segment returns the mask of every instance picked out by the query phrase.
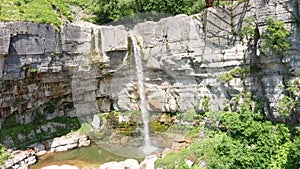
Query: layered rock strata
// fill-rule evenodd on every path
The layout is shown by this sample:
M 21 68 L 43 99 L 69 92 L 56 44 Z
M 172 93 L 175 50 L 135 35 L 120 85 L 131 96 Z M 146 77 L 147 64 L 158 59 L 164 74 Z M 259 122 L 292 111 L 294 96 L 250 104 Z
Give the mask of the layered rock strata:
M 254 96 L 265 98 L 264 112 L 273 120 L 299 123 L 299 114 L 294 114 L 288 117 L 283 117 L 278 111 L 278 102 L 283 98 L 285 91 L 282 86 L 287 78 L 295 79 L 298 75 L 300 63 L 299 56 L 299 27 L 296 23 L 299 19 L 299 2 L 295 0 L 288 0 L 256 1 L 252 0 L 242 3 L 237 3 L 230 7 L 209 8 L 201 14 L 193 16 L 180 15 L 173 17 L 164 18 L 157 22 L 150 21 L 137 24 L 133 26 L 133 31 L 142 49 L 146 94 L 149 103 L 147 106 L 150 112 L 184 112 L 191 109 L 201 112 L 205 111 L 205 99 L 209 98 L 209 107 L 213 110 L 222 110 L 232 97 L 244 90 L 251 91 Z M 46 123 L 59 117 L 82 117 L 99 112 L 109 112 L 113 109 L 118 111 L 139 110 L 139 102 L 131 43 L 128 33 L 128 28 L 124 26 L 98 26 L 87 23 L 80 23 L 67 25 L 56 31 L 52 26 L 27 22 L 6 22 L 0 24 L 0 67 L 1 71 L 0 125 L 3 130 L 22 124 L 35 124 Z M 238 36 L 242 28 L 246 25 L 245 20 L 254 15 L 260 34 L 265 31 L 267 17 L 273 17 L 285 22 L 291 33 L 290 40 L 293 44 L 289 53 L 282 58 L 262 56 L 257 50 Z M 237 67 L 255 69 L 256 73 L 251 74 L 245 78 L 237 75 L 227 83 L 218 80 L 219 76 Z M 1 140 L 11 146 L 29 139 L 31 131 L 21 137 L 10 137 L 2 134 Z M 91 119 L 79 118 L 81 122 Z M 32 134 L 39 133 L 37 128 Z

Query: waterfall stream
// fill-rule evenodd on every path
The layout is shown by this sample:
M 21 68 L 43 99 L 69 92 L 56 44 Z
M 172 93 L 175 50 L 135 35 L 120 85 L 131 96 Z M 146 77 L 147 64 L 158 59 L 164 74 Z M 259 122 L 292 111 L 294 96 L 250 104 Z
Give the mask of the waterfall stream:
M 147 100 L 145 95 L 144 80 L 144 76 L 143 71 L 141 50 L 133 33 L 134 32 L 130 32 L 130 37 L 132 41 L 133 47 L 133 52 L 135 63 L 137 73 L 138 85 L 140 101 L 140 106 L 142 117 L 144 128 L 143 127 L 144 141 L 144 145 L 142 148 L 144 154 L 149 154 L 157 150 L 159 148 L 154 147 L 151 142 L 150 136 L 150 132 L 149 123 L 150 125 L 149 113 L 146 106 L 147 106 Z

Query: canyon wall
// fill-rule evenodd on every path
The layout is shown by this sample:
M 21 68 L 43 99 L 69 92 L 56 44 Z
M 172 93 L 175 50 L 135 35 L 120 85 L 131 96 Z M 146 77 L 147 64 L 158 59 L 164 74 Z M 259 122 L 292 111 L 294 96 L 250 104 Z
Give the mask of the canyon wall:
M 200 14 L 193 16 L 180 15 L 172 17 L 164 18 L 156 22 L 150 21 L 139 23 L 131 27 L 141 47 L 144 70 L 146 96 L 148 100 L 148 108 L 150 112 L 182 112 L 192 109 L 203 113 L 207 107 L 206 102 L 209 102 L 209 108 L 213 110 L 222 110 L 229 105 L 232 98 L 243 91 L 251 92 L 255 98 L 264 98 L 264 112 L 271 120 L 299 123 L 300 119 L 298 108 L 295 114 L 285 117 L 278 112 L 278 104 L 285 94 L 284 84 L 287 78 L 292 80 L 299 76 L 300 62 L 300 53 L 299 4 L 298 0 L 271 0 L 267 2 L 251 0 L 243 3 L 237 3 L 229 7 L 208 8 Z M 75 129 L 79 127 L 73 118 L 69 124 L 59 117 L 78 117 L 101 112 L 139 110 L 139 102 L 135 66 L 132 54 L 132 44 L 128 34 L 129 28 L 122 25 L 116 26 L 99 26 L 84 22 L 67 25 L 56 31 L 51 25 L 38 24 L 29 22 L 5 22 L 0 24 L 0 116 L 1 142 L 8 146 L 13 146 L 31 139 L 42 133 L 56 133 L 63 128 Z M 248 41 L 239 36 L 239 32 L 246 26 L 245 19 L 254 16 L 260 33 L 265 32 L 267 17 L 273 17 L 285 22 L 287 27 L 291 32 L 290 40 L 293 44 L 289 52 L 282 58 L 262 55 L 256 47 Z M 232 80 L 225 82 L 218 77 L 237 67 L 245 69 L 250 68 L 253 72 L 244 77 L 240 75 L 234 76 Z M 14 129 L 21 124 L 34 126 L 26 130 Z

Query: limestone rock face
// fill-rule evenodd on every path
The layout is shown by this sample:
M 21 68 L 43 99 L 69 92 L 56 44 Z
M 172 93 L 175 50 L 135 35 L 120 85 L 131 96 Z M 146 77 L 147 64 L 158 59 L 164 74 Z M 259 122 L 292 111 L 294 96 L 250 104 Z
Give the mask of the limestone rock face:
M 273 1 L 252 0 L 242 3 L 236 3 L 231 7 L 223 7 L 209 8 L 200 14 L 193 16 L 180 15 L 164 18 L 156 22 L 149 21 L 133 25 L 132 30 L 141 49 L 144 73 L 145 91 L 148 102 L 147 108 L 152 112 L 183 112 L 190 109 L 202 112 L 205 108 L 205 99 L 209 98 L 209 108 L 216 110 L 222 110 L 231 98 L 243 90 L 251 91 L 255 96 L 265 98 L 265 112 L 269 118 L 279 121 L 287 120 L 278 112 L 278 102 L 283 98 L 285 91 L 281 87 L 287 77 L 294 79 L 300 69 L 300 43 L 299 28 L 295 23 L 299 16 L 299 1 L 293 0 L 281 0 L 277 3 Z M 62 116 L 79 117 L 83 122 L 88 119 L 80 118 L 90 114 L 95 114 L 101 112 L 107 113 L 114 109 L 119 111 L 140 110 L 140 101 L 131 39 L 125 26 L 99 26 L 88 23 L 65 25 L 59 32 L 50 25 L 39 24 L 28 22 L 2 22 L 0 28 L 0 128 L 11 127 L 21 124 L 35 123 L 41 118 L 50 121 Z M 255 15 L 259 33 L 265 32 L 267 17 L 273 16 L 287 23 L 287 27 L 291 32 L 290 40 L 293 44 L 288 54 L 282 58 L 276 57 L 265 57 L 239 36 L 239 32 L 246 25 L 245 20 Z M 218 80 L 219 76 L 237 67 L 254 67 L 257 72 L 243 79 L 239 76 L 235 76 L 228 83 Z M 12 137 L 7 136 L 3 142 L 11 145 L 15 144 Z M 300 118 L 293 115 L 288 121 L 298 123 Z M 20 133 L 19 142 L 31 136 Z M 33 131 L 32 136 L 37 132 Z M 55 131 L 54 127 L 51 132 Z

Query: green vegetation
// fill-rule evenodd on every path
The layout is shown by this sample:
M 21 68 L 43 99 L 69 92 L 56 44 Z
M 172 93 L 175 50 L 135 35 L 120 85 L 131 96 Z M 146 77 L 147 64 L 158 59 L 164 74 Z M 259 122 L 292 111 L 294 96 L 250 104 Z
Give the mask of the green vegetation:
M 210 103 L 209 103 L 211 98 L 208 96 L 204 96 L 203 106 L 204 112 L 209 112 L 210 108 Z
M 286 117 L 290 116 L 290 113 L 295 110 L 295 108 L 296 104 L 294 99 L 288 96 L 284 96 L 283 99 L 280 100 L 279 105 L 279 113 L 284 116 Z
M 201 119 L 201 115 L 196 112 L 197 111 L 190 109 L 192 110 L 187 110 L 186 112 L 180 113 L 177 114 L 176 118 L 179 120 L 190 122 L 199 121 Z
M 13 126 L 3 126 L 3 127 L 0 132 L 0 142 L 4 142 L 2 141 L 7 137 L 12 137 L 12 138 L 14 142 L 14 146 L 21 149 L 33 143 L 48 139 L 66 134 L 72 131 L 73 130 L 77 130 L 80 126 L 79 122 L 77 118 L 78 117 L 57 117 L 57 118 L 50 120 L 46 121 L 46 120 L 33 123 L 19 125 Z M 21 142 L 19 141 L 18 137 L 21 133 L 24 136 L 26 140 Z M 41 128 L 41 124 L 50 124 L 48 125 L 50 126 Z M 55 123 L 58 125 L 50 125 L 53 124 Z M 53 127 L 48 127 L 51 126 Z
M 183 150 L 177 153 L 176 152 L 172 152 L 170 153 L 165 157 L 161 159 L 158 159 L 155 164 L 156 167 L 163 166 L 164 168 L 165 169 L 202 169 L 201 167 L 194 165 L 196 166 L 189 167 L 184 161 L 185 157 L 196 158 L 195 154 L 193 152 L 194 148 L 192 146 L 191 148 L 187 150 Z
M 233 68 L 235 69 L 230 70 L 230 74 L 234 77 L 239 77 L 243 79 L 247 76 L 246 75 L 250 73 L 250 67 L 244 68 L 238 67 Z
M 31 73 L 37 73 L 38 71 L 38 69 L 36 68 L 32 68 L 28 71 Z
M 279 113 L 285 117 L 287 117 L 289 116 L 297 110 L 295 109 L 299 106 L 300 102 L 299 98 L 298 96 L 300 92 L 300 88 L 299 86 L 300 82 L 300 78 L 297 78 L 292 81 L 294 82 L 289 82 L 287 83 L 287 87 L 285 90 L 287 91 L 287 95 L 284 96 L 283 99 L 280 100 L 279 105 Z
M 89 134 L 91 132 L 92 128 L 91 124 L 89 123 L 84 123 L 86 122 L 82 123 L 81 122 L 81 127 L 77 130 L 82 134 Z
M 97 5 L 93 10 L 96 15 L 95 21 L 98 23 L 108 23 L 112 21 L 115 21 L 125 16 L 132 15 L 136 13 L 148 12 L 159 13 L 174 14 L 172 15 L 179 14 L 193 14 L 201 12 L 205 7 L 205 0 L 199 0 L 196 1 L 192 0 L 159 0 L 161 1 L 153 0 L 103 0 L 97 1 Z
M 275 168 L 298 169 L 300 166 L 300 149 L 299 140 L 300 142 L 299 129 L 295 126 L 291 126 L 284 124 L 276 123 L 266 120 L 260 111 L 255 112 L 251 110 L 249 103 L 244 103 L 240 105 L 241 109 L 239 113 L 235 112 L 223 112 L 220 114 L 219 125 L 216 129 L 212 130 L 205 127 L 206 133 L 205 138 L 198 139 L 190 148 L 181 151 L 177 153 L 171 153 L 156 162 L 156 166 L 164 166 L 167 168 L 188 168 L 183 160 L 187 158 L 195 160 L 194 168 L 202 168 L 197 164 L 205 164 L 208 169 L 222 168 L 227 169 L 233 169 L 237 168 L 241 169 L 245 168 Z
M 151 122 L 150 123 L 150 131 L 153 132 L 165 132 L 167 129 L 168 131 L 169 125 L 154 121 L 153 121 Z
M 227 84 L 233 79 L 232 75 L 228 72 L 226 72 L 219 74 L 217 77 L 217 81 L 224 83 L 228 83 Z
M 250 17 L 245 20 L 245 24 L 242 28 L 239 33 L 239 35 L 241 39 L 246 38 L 246 40 L 251 41 L 255 39 L 253 38 L 257 36 L 256 33 L 255 29 L 256 29 L 255 19 L 254 15 L 253 17 Z
M 16 117 L 12 115 L 11 115 L 6 118 L 5 119 L 3 123 L 2 122 L 2 127 L 6 127 L 15 126 L 17 124 Z
M 0 20 L 9 21 L 31 21 L 35 22 L 48 24 L 52 24 L 57 27 L 58 27 L 66 21 L 62 21 L 64 20 L 72 20 L 71 11 L 67 2 L 68 1 L 60 0 L 2 0 L 1 4 L 0 5 Z
M 4 161 L 10 157 L 10 156 L 6 151 L 6 147 L 1 144 L 0 145 L 0 165 L 3 164 Z
M 259 32 L 257 23 L 255 22 L 256 18 L 254 17 L 250 17 L 246 19 L 244 24 L 242 28 L 239 33 L 239 35 L 241 39 L 245 38 L 248 42 L 250 44 L 257 49 L 258 47 L 262 53 L 266 56 L 278 56 L 282 57 L 287 52 L 291 45 L 290 41 L 288 39 L 291 33 L 286 27 L 285 23 L 275 18 L 269 18 L 267 22 L 267 27 L 265 31 L 261 35 Z M 261 46 L 257 45 L 259 40 L 261 40 Z
M 285 27 L 285 23 L 276 19 L 269 18 L 268 22 L 267 23 L 267 28 L 265 33 L 263 34 L 262 35 L 262 49 L 261 49 L 265 54 L 269 56 L 276 55 L 282 56 L 287 52 L 291 45 L 288 39 L 289 34 L 290 36 L 290 31 Z
M 95 23 L 103 24 L 118 20 L 122 17 L 138 13 L 149 12 L 155 13 L 178 14 L 184 13 L 189 15 L 201 12 L 205 7 L 205 0 L 199 0 L 195 1 L 191 0 L 162 0 L 158 1 L 154 0 L 2 0 L 0 7 L 0 20 L 7 21 L 30 21 L 48 24 L 53 24 L 57 28 L 69 21 L 73 21 L 72 13 L 70 7 L 71 5 L 78 6 L 91 16 L 94 15 L 94 18 L 83 18 L 84 20 L 88 20 Z
M 113 129 L 118 133 L 119 133 L 124 136 L 136 136 L 141 134 L 140 132 L 135 129 L 141 124 L 136 123 L 138 122 L 136 121 L 141 121 L 136 119 L 139 115 L 135 115 L 140 112 L 136 111 L 127 111 L 123 112 L 113 111 L 103 116 L 106 122 L 108 128 Z M 127 119 L 126 121 L 119 121 L 119 117 L 123 117 Z
M 229 83 L 234 77 L 238 77 L 242 79 L 245 79 L 247 74 L 251 73 L 250 72 L 250 67 L 244 68 L 239 67 L 235 67 L 235 68 L 229 71 L 222 73 L 217 76 L 217 81 L 229 84 Z
M 136 127 L 137 129 L 137 123 L 132 121 L 128 122 L 123 122 L 118 124 L 116 130 L 119 133 L 124 136 L 131 136 L 133 137 L 138 136 L 142 133 L 138 132 L 137 133 Z

